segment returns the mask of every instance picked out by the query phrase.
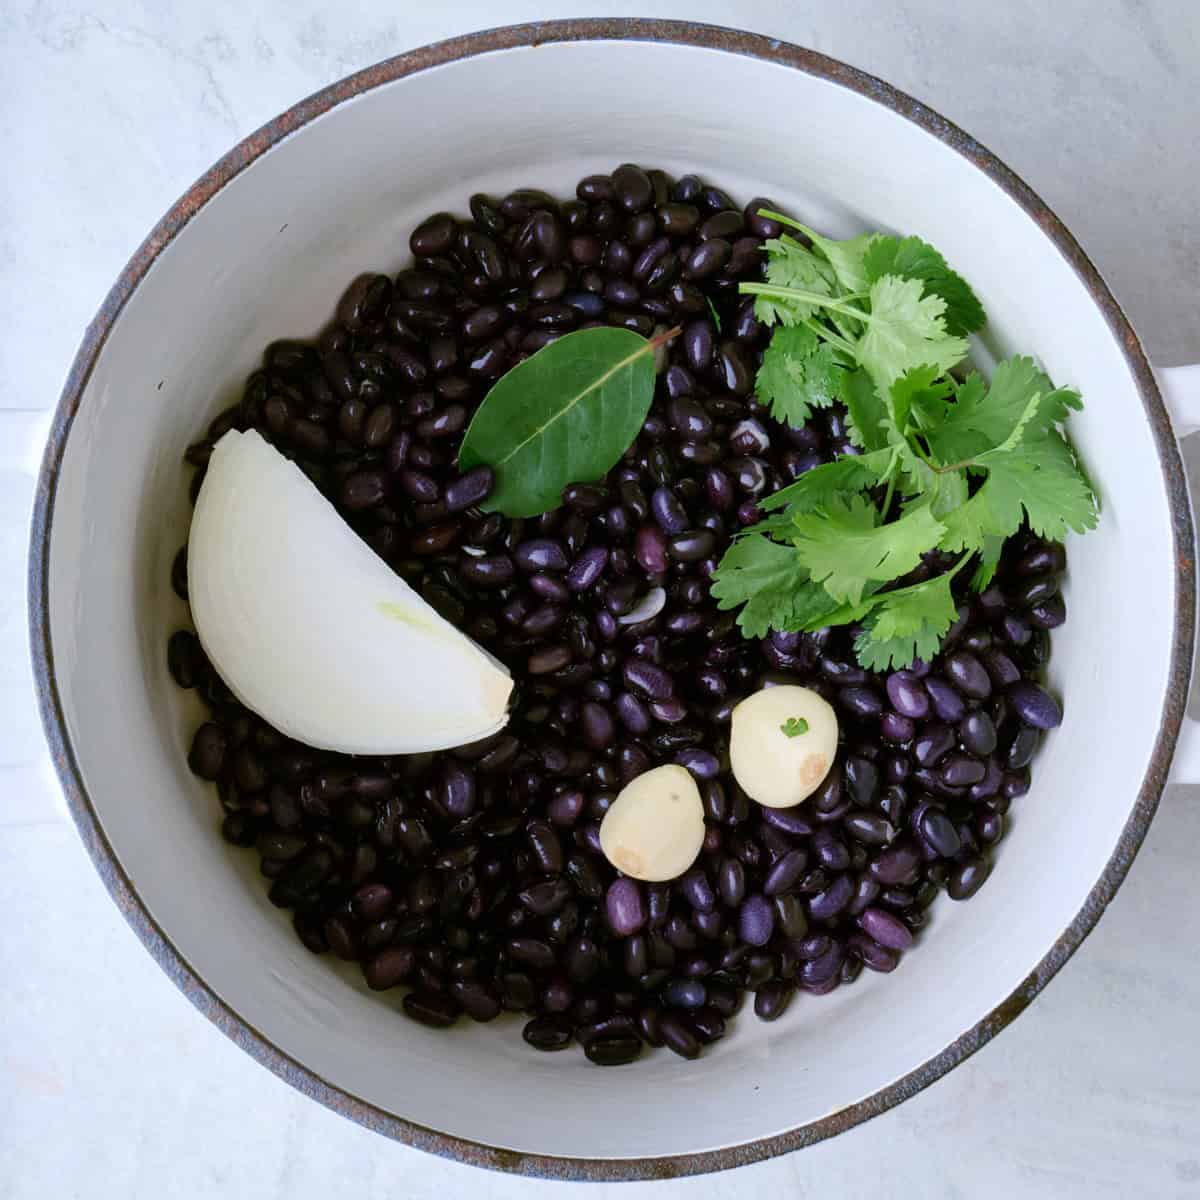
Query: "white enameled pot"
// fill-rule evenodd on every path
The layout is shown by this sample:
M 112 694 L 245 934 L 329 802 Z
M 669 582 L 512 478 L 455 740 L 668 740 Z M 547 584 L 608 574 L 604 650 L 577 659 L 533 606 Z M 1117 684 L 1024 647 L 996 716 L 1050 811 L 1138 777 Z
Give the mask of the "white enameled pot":
M 492 31 L 400 56 L 305 100 L 236 148 L 176 205 L 129 264 L 86 336 L 57 413 L 37 492 L 30 575 L 33 652 L 46 731 L 69 803 L 100 872 L 142 940 L 190 998 L 252 1055 L 318 1100 L 387 1134 L 470 1162 L 565 1177 L 628 1178 L 718 1169 L 804 1145 L 892 1106 L 954 1066 L 1016 1016 L 1082 941 L 1124 876 L 1165 784 L 1185 705 L 1195 621 L 1192 522 L 1177 444 L 1153 374 L 1122 312 L 1081 250 L 1043 202 L 986 151 L 933 112 L 874 79 L 815 53 L 729 30 L 666 22 L 579 21 Z M 568 193 L 579 176 L 628 160 L 701 174 L 742 200 L 765 194 L 833 235 L 875 228 L 922 235 L 970 278 L 991 315 L 981 353 L 1034 352 L 1055 380 L 1079 388 L 1087 402 L 1071 431 L 1105 501 L 1099 530 L 1070 544 L 1067 625 L 1055 633 L 1050 683 L 1065 699 L 1065 724 L 1046 741 L 985 888 L 968 904 L 939 901 L 918 947 L 892 976 L 871 975 L 826 997 L 801 996 L 775 1025 L 742 1016 L 734 1032 L 693 1063 L 659 1052 L 625 1069 L 594 1069 L 578 1054 L 534 1054 L 514 1027 L 470 1026 L 441 1034 L 398 1017 L 394 994 L 377 994 L 300 946 L 285 915 L 269 904 L 253 855 L 232 852 L 217 836 L 214 795 L 187 771 L 184 752 L 198 713 L 166 674 L 165 640 L 186 616 L 168 581 L 172 555 L 185 538 L 190 511 L 180 454 L 231 399 L 269 341 L 317 332 L 347 281 L 364 269 L 400 269 L 414 222 L 436 209 L 464 209 L 468 194 L 528 184 Z M 1194 369 L 1160 377 L 1168 392 L 1200 391 Z

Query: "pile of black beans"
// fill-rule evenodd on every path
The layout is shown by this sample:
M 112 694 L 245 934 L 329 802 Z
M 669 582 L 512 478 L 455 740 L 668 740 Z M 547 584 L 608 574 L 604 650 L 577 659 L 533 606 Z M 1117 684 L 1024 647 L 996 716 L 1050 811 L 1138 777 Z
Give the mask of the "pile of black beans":
M 702 180 L 629 165 L 584 179 L 565 203 L 534 189 L 471 197 L 469 219 L 438 212 L 411 233 L 412 266 L 354 280 L 318 341 L 272 344 L 243 395 L 188 452 L 197 492 L 212 445 L 229 428 L 254 428 L 303 468 L 360 535 L 437 609 L 510 666 L 517 685 L 509 726 L 484 742 L 431 756 L 354 759 L 291 742 L 235 701 L 186 629 L 170 637 L 169 670 L 210 708 L 188 755 L 193 772 L 217 786 L 227 841 L 257 850 L 273 903 L 292 912 L 295 930 L 308 949 L 358 963 L 370 989 L 404 987 L 403 1012 L 434 1027 L 521 1012 L 526 1042 L 547 1051 L 578 1041 L 592 1063 L 625 1064 L 650 1044 L 690 1058 L 723 1035 L 748 990 L 760 1019 L 778 1019 L 798 991 L 819 994 L 853 982 L 863 969 L 891 972 L 923 926 L 939 891 L 964 901 L 984 884 L 1012 801 L 1027 791 L 1038 738 L 1061 719 L 1057 702 L 1036 683 L 1049 651 L 1048 631 L 1063 621 L 1063 547 L 1020 534 L 1008 543 L 994 584 L 965 602 L 938 659 L 885 675 L 862 670 L 852 655 L 852 628 L 747 640 L 709 597 L 708 580 L 734 532 L 757 519 L 757 500 L 817 464 L 854 450 L 836 406 L 797 430 L 775 423 L 754 396 L 754 374 L 768 335 L 737 283 L 762 276 L 762 242 L 780 227 Z M 602 323 L 643 333 L 680 324 L 641 435 L 606 480 L 568 486 L 561 507 L 534 520 L 511 520 L 479 510 L 493 482 L 487 467 L 460 476 L 455 453 L 474 409 L 503 371 L 564 333 Z M 816 795 L 792 810 L 760 809 L 739 789 L 728 768 L 730 710 L 758 687 L 786 680 L 816 689 L 838 709 L 844 739 L 838 761 Z M 653 765 L 679 762 L 699 781 L 708 832 L 694 867 L 673 883 L 646 885 L 621 878 L 600 854 L 599 822 L 623 785 Z M 661 613 L 635 624 L 621 621 L 654 586 L 667 592 Z M 186 555 L 180 551 L 172 581 L 186 599 Z

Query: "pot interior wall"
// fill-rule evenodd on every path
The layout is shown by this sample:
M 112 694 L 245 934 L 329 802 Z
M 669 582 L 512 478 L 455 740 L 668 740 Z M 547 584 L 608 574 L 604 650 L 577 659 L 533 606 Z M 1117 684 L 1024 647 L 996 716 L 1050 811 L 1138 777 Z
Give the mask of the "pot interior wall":
M 440 1131 L 522 1152 L 625 1158 L 686 1153 L 751 1141 L 813 1121 L 874 1093 L 941 1051 L 1009 996 L 1073 919 L 1105 866 L 1135 800 L 1161 717 L 1174 610 L 1172 544 L 1163 477 L 1128 367 L 1105 322 L 1070 266 L 1007 194 L 946 145 L 864 96 L 784 67 L 701 48 L 632 42 L 552 44 L 488 54 L 405 77 L 342 105 L 283 141 L 225 187 L 164 251 L 122 313 L 100 354 L 69 437 L 54 511 L 50 583 L 52 647 L 71 741 L 89 796 L 115 852 L 147 908 L 188 963 L 249 1025 L 325 1080 L 387 1111 Z M 1033 791 L 1017 803 L 990 882 L 969 905 L 938 901 L 930 927 L 893 977 L 871 976 L 826 998 L 800 997 L 776 1025 L 741 1015 L 735 1033 L 691 1064 L 662 1051 L 624 1070 L 595 1070 L 577 1053 L 538 1056 L 521 1042 L 518 1024 L 432 1032 L 396 1014 L 397 995 L 378 995 L 299 946 L 285 914 L 270 906 L 253 857 L 220 842 L 215 795 L 187 772 L 184 757 L 196 714 L 166 676 L 165 638 L 185 618 L 167 577 L 190 516 L 181 451 L 232 397 L 271 339 L 316 333 L 357 271 L 402 267 L 413 223 L 436 208 L 464 211 L 468 194 L 530 184 L 568 195 L 581 175 L 630 159 L 676 172 L 695 169 L 742 201 L 763 193 L 834 234 L 876 226 L 924 235 L 970 278 L 989 309 L 988 352 L 1033 351 L 1057 381 L 1080 387 L 1088 404 L 1073 432 L 1105 496 L 1102 529 L 1071 544 L 1067 626 L 1055 635 L 1051 680 L 1065 697 L 1066 721 L 1037 758 Z

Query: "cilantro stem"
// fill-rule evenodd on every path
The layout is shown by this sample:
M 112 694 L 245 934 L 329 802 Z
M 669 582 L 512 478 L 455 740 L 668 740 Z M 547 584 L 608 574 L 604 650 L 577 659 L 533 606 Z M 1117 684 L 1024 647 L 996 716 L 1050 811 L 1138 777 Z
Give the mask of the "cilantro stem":
M 803 320 L 802 324 L 821 338 L 840 349 L 857 362 L 853 344 L 843 337 L 814 319 L 810 317 Z
M 975 551 L 966 551 L 956 564 L 948 573 L 951 578 L 973 557 Z
M 814 230 L 791 217 L 774 210 L 764 209 L 758 209 L 758 215 L 768 219 L 773 219 L 784 225 L 801 232 L 812 242 L 816 242 L 820 239 Z
M 882 508 L 882 513 L 884 521 L 886 522 L 893 498 L 896 484 L 896 476 L 894 468 L 898 459 L 895 455 L 888 471 L 888 476 L 887 487 Z
M 970 467 L 979 466 L 974 457 L 970 457 L 948 465 L 942 466 L 938 466 L 933 463 L 931 459 L 925 458 L 926 465 L 937 474 L 944 474 L 964 469 Z
M 828 296 L 802 289 L 779 286 L 766 283 L 744 282 L 739 285 L 740 293 L 796 300 L 843 314 L 868 323 L 871 318 L 871 314 L 856 306 L 845 304 Z

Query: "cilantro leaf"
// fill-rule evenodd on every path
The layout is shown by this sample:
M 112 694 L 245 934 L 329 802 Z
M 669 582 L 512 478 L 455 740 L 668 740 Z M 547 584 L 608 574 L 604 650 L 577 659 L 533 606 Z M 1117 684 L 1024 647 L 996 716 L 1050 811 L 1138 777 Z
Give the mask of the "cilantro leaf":
M 836 361 L 832 347 L 822 342 L 808 326 L 796 325 L 778 329 L 765 352 L 755 380 L 756 394 L 762 402 L 771 406 L 771 414 L 776 420 L 798 429 L 807 422 L 814 407 L 828 407 L 838 394 L 844 370 Z
M 994 535 L 985 535 L 980 550 L 980 561 L 971 579 L 970 588 L 976 592 L 981 592 L 990 584 L 995 575 L 1004 545 L 1004 538 Z
M 879 236 L 869 232 L 847 240 L 829 239 L 802 225 L 796 224 L 796 228 L 801 230 L 825 256 L 837 277 L 838 282 L 846 293 L 856 293 L 865 291 L 871 281 L 865 268 L 865 256 L 870 243 Z
M 922 296 L 922 284 L 915 280 L 904 280 L 894 276 L 884 276 L 872 284 L 869 295 L 871 310 L 866 329 L 855 348 L 857 359 L 870 375 L 882 394 L 889 395 L 893 383 L 912 368 L 927 365 L 947 371 L 966 355 L 966 340 L 947 334 L 943 317 L 946 302 L 935 296 Z
M 886 275 L 922 281 L 926 294 L 939 296 L 946 303 L 945 320 L 948 333 L 961 336 L 979 330 L 987 321 L 982 306 L 967 282 L 949 267 L 940 252 L 917 237 L 898 238 L 877 235 L 866 249 L 863 265 L 866 280 L 872 283 Z
M 935 517 L 943 519 L 949 514 L 957 511 L 968 499 L 968 487 L 967 480 L 961 472 L 937 473 L 929 470 L 929 477 L 922 494 L 909 503 L 914 507 L 919 504 L 927 504 Z
M 1081 407 L 1078 394 L 1068 389 L 1056 389 L 1032 358 L 1017 356 L 1001 362 L 995 370 L 990 386 L 985 389 L 979 375 L 973 375 L 959 392 L 955 401 L 942 407 L 936 427 L 925 434 L 931 455 L 942 464 L 959 462 L 993 449 L 1014 445 L 1027 433 L 1037 433 L 1064 421 L 1069 410 Z
M 792 537 L 802 565 L 814 581 L 822 584 L 831 597 L 842 603 L 859 604 L 869 582 L 884 583 L 907 573 L 921 561 L 921 555 L 937 545 L 946 528 L 924 507 L 882 526 L 877 525 L 879 514 L 870 499 L 861 495 L 834 498 L 821 512 L 796 515 Z
M 835 280 L 831 268 L 793 238 L 785 235 L 764 242 L 768 255 L 766 277 L 768 283 L 774 286 L 800 289 L 833 298 Z M 795 325 L 812 316 L 816 309 L 814 304 L 791 298 L 778 298 L 761 295 L 755 300 L 755 316 L 768 326 L 778 322 L 787 326 Z
M 948 572 L 920 584 L 876 597 L 876 604 L 855 644 L 856 654 L 861 665 L 868 669 L 881 671 L 894 667 L 906 667 L 916 658 L 930 660 L 936 655 L 942 638 L 957 616 L 957 609 L 951 589 L 952 575 Z
M 1081 400 L 1071 389 L 1055 388 L 1031 357 L 1014 357 L 998 366 L 989 385 L 977 372 L 959 382 L 949 373 L 967 353 L 966 335 L 986 319 L 975 295 L 937 251 L 918 239 L 866 235 L 844 241 L 829 240 L 784 216 L 768 212 L 811 238 L 812 248 L 788 235 L 768 243 L 767 281 L 741 283 L 741 292 L 756 296 L 756 313 L 776 328 L 756 380 L 756 392 L 777 419 L 799 425 L 837 398 L 846 408 L 846 434 L 855 448 L 758 502 L 768 515 L 740 535 L 718 566 L 711 589 L 723 609 L 741 606 L 739 621 L 746 635 L 862 623 L 855 650 L 864 666 L 882 670 L 933 657 L 956 614 L 952 579 L 975 557 L 970 587 L 979 592 L 993 579 L 1006 539 L 1025 523 L 1039 535 L 1054 539 L 1095 527 L 1098 499 L 1061 427 Z M 960 556 L 952 569 L 909 587 L 894 587 L 934 547 Z
M 760 215 L 780 222 L 803 233 L 822 253 L 828 261 L 844 291 L 851 293 L 864 292 L 869 282 L 864 265 L 864 259 L 867 247 L 881 235 L 870 232 L 842 241 L 827 238 L 785 214 L 767 209 L 759 209 Z
M 933 409 L 943 404 L 952 391 L 950 383 L 937 368 L 925 364 L 908 370 L 895 381 L 891 388 L 892 412 L 898 428 L 905 429 L 915 408 L 920 413 Z
M 766 512 L 787 506 L 795 513 L 808 513 L 828 505 L 847 492 L 861 491 L 878 484 L 886 472 L 892 456 L 888 450 L 882 449 L 865 455 L 853 456 L 842 456 L 829 463 L 814 467 L 798 477 L 794 482 L 759 501 L 759 507 Z
M 1060 541 L 1071 531 L 1082 533 L 1095 527 L 1098 521 L 1098 509 L 1095 495 L 1080 469 L 1073 449 L 1060 433 L 1050 431 L 1010 451 L 995 450 L 981 455 L 974 461 L 988 470 L 988 477 L 977 495 L 986 490 L 1003 493 L 1002 505 L 1014 506 L 1018 502 L 1025 512 L 1030 527 L 1038 536 Z M 992 496 L 992 505 L 997 506 L 997 498 Z
M 988 538 L 1005 538 L 1018 530 L 1024 518 L 1035 533 L 1052 540 L 1062 540 L 1070 530 L 1082 533 L 1097 526 L 1098 514 L 1095 495 L 1079 468 L 1073 450 L 1060 433 L 1049 431 L 1011 450 L 993 450 L 971 461 L 987 471 L 987 478 L 972 497 L 957 510 L 943 516 L 946 532 L 941 549 L 977 551 L 985 549 Z
M 852 442 L 861 449 L 872 451 L 887 446 L 889 438 L 885 423 L 888 415 L 888 411 L 871 378 L 864 370 L 842 372 L 840 397 L 847 410 L 849 435 Z
M 736 539 L 723 556 L 714 575 L 711 592 L 722 611 L 744 604 L 738 618 L 740 628 L 746 637 L 763 637 L 772 629 L 795 630 L 837 607 L 825 590 L 810 582 L 800 556 L 793 547 L 779 544 L 760 534 L 753 533 Z

